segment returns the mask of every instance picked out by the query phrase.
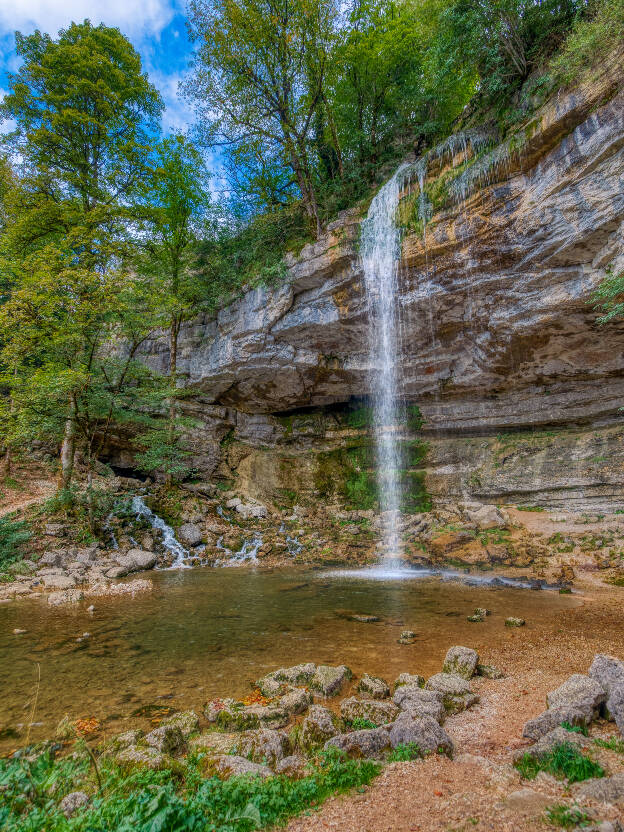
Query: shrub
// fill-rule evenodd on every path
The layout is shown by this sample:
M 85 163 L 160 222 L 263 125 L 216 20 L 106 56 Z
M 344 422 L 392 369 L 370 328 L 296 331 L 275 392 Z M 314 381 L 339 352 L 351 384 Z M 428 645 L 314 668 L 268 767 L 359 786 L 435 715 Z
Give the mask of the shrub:
M 28 524 L 24 521 L 15 520 L 5 516 L 0 518 L 0 566 L 8 565 L 20 559 L 23 555 L 23 548 L 25 543 L 27 543 L 31 536 Z

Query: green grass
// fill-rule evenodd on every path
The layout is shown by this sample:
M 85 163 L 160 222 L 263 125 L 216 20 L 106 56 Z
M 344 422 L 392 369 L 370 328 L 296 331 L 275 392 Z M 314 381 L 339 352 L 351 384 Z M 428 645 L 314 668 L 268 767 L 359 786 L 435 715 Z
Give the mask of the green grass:
M 620 754 L 624 754 L 624 740 L 617 737 L 611 737 L 607 740 L 599 738 L 594 738 L 594 744 L 599 747 L 616 752 Z
M 580 734 L 584 736 L 588 736 L 588 730 L 586 726 L 573 726 L 569 723 L 565 721 L 561 723 L 561 727 L 572 733 L 576 733 Z
M 545 814 L 546 820 L 550 825 L 566 829 L 587 826 L 591 821 L 590 815 L 580 809 L 573 807 L 569 807 L 563 804 L 556 804 L 546 809 Z
M 523 506 L 517 505 L 516 507 L 518 511 L 531 512 L 544 512 L 546 509 L 540 506 Z
M 269 778 L 234 777 L 226 781 L 202 776 L 202 755 L 178 762 L 172 768 L 157 772 L 137 769 L 126 771 L 111 761 L 100 758 L 99 769 L 103 788 L 99 791 L 84 747 L 73 757 L 54 762 L 46 752 L 33 763 L 22 760 L 0 760 L 0 787 L 3 797 L 0 806 L 0 828 L 5 832 L 129 832 L 248 832 L 284 823 L 291 817 L 309 808 L 319 806 L 328 796 L 368 784 L 380 772 L 380 764 L 369 760 L 349 760 L 336 749 L 319 753 L 311 765 L 309 775 L 299 780 L 291 780 L 281 775 Z M 79 789 L 90 795 L 90 805 L 67 820 L 58 809 L 58 804 L 65 794 Z
M 345 721 L 348 723 L 348 727 L 353 730 L 357 730 L 372 729 L 379 727 L 378 724 L 371 720 L 363 717 L 357 717 L 350 721 Z
M 411 742 L 406 744 L 400 744 L 388 754 L 387 759 L 390 762 L 401 762 L 413 760 L 421 758 L 423 755 L 418 744 L 414 742 Z
M 604 770 L 598 763 L 582 754 L 571 743 L 563 743 L 556 746 L 549 752 L 539 757 L 535 757 L 527 753 L 513 764 L 524 779 L 533 780 L 540 771 L 544 771 L 560 779 L 566 779 L 572 783 L 592 778 L 603 777 L 605 774 Z

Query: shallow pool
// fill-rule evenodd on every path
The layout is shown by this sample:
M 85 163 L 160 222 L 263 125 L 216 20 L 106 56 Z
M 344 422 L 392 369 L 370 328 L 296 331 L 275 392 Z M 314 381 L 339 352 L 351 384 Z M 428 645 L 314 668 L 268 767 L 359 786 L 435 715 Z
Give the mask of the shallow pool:
M 95 599 L 95 612 L 87 612 L 88 601 L 68 608 L 48 607 L 44 599 L 0 605 L 0 750 L 5 752 L 24 743 L 33 712 L 30 740 L 51 736 L 61 717 L 96 717 L 112 730 L 123 729 L 132 713 L 143 705 L 154 704 L 197 708 L 212 696 L 243 695 L 254 680 L 275 667 L 306 661 L 329 664 L 348 664 L 357 675 L 365 671 L 392 678 L 402 670 L 430 674 L 438 671 L 448 646 L 459 643 L 481 648 L 487 661 L 487 646 L 509 637 L 503 618 L 513 615 L 527 619 L 526 636 L 532 628 L 553 622 L 560 611 L 579 603 L 576 597 L 522 589 L 473 586 L 432 577 L 412 579 L 405 575 L 372 581 L 367 574 L 278 570 L 270 572 L 252 569 L 204 569 L 152 572 L 153 591 L 133 598 Z M 469 624 L 465 618 L 479 605 L 493 610 L 482 624 Z M 349 620 L 349 613 L 378 615 L 382 621 L 367 624 Z M 397 641 L 403 628 L 417 633 L 414 645 L 399 645 Z M 13 635 L 13 628 L 27 629 L 27 634 Z M 91 635 L 77 642 L 85 631 Z

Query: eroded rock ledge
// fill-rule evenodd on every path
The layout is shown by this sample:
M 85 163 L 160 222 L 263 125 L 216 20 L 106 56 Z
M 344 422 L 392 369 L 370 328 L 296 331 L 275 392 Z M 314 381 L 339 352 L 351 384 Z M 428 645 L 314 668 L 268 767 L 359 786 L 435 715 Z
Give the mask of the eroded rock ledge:
M 429 451 L 424 466 L 428 491 L 438 497 L 463 495 L 491 501 L 526 500 L 581 509 L 620 505 L 624 499 L 621 408 L 624 398 L 624 323 L 598 327 L 590 298 L 609 268 L 624 269 L 624 96 L 621 70 L 613 64 L 590 84 L 546 103 L 526 129 L 522 151 L 490 170 L 490 183 L 473 191 L 464 202 L 435 213 L 423 234 L 405 234 L 402 302 L 405 331 L 405 395 L 421 409 Z M 199 425 L 195 435 L 196 467 L 206 477 L 238 478 L 240 487 L 265 498 L 280 489 L 310 489 L 318 466 L 313 454 L 342 446 L 350 435 L 335 408 L 368 394 L 366 311 L 357 250 L 360 217 L 349 212 L 328 226 L 325 236 L 289 260 L 288 280 L 279 287 L 253 289 L 212 318 L 192 321 L 181 332 L 179 366 L 197 395 L 188 405 Z M 165 342 L 156 338 L 146 345 L 145 361 L 162 370 L 169 361 Z M 501 434 L 517 431 L 508 453 L 501 453 Z M 298 456 L 297 474 L 284 473 L 284 461 Z

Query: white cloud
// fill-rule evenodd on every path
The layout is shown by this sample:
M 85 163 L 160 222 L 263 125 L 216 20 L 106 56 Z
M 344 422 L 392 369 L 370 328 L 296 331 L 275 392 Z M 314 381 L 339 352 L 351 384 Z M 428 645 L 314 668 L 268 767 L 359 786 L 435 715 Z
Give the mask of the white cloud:
M 0 0 L 0 30 L 29 32 L 37 28 L 54 35 L 60 28 L 64 28 L 72 21 L 81 21 L 88 17 L 94 25 L 101 22 L 119 27 L 127 34 L 150 33 L 158 33 L 169 23 L 174 14 L 182 5 L 178 0 L 95 0 Z

